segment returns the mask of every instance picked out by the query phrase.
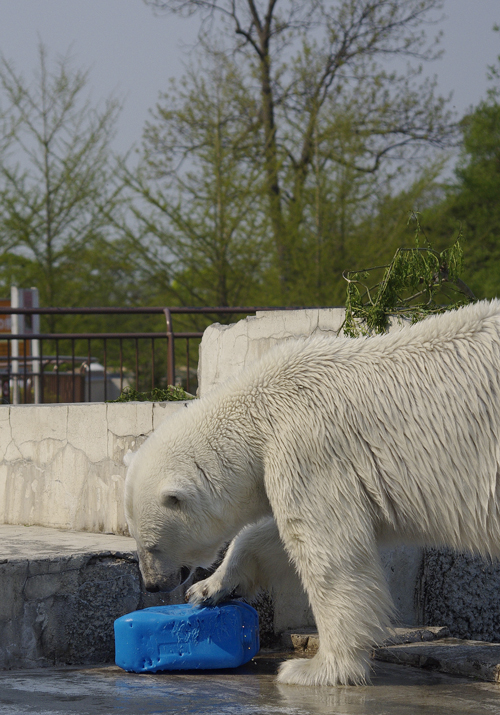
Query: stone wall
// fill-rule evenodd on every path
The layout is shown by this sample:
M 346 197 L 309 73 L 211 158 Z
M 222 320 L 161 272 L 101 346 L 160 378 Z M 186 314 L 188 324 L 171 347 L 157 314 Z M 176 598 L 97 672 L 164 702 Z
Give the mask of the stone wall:
M 125 537 L 61 531 L 46 528 L 0 525 L 0 669 L 27 668 L 65 664 L 111 663 L 114 659 L 114 643 L 113 624 L 115 619 L 129 612 L 146 607 L 166 604 L 181 600 L 179 590 L 170 594 L 152 594 L 145 592 L 139 571 L 134 539 Z
M 500 642 L 500 565 L 498 561 L 491 561 L 468 554 L 458 553 L 448 549 L 429 548 L 424 550 L 417 590 L 417 612 L 423 624 L 446 626 L 454 637 L 471 640 L 480 640 Z
M 185 403 L 173 402 L 160 403 L 130 402 L 118 403 L 0 406 L 0 523 L 34 525 L 76 530 L 120 534 L 127 534 L 123 505 L 125 468 L 122 457 L 129 450 L 136 450 L 164 417 L 183 407 Z

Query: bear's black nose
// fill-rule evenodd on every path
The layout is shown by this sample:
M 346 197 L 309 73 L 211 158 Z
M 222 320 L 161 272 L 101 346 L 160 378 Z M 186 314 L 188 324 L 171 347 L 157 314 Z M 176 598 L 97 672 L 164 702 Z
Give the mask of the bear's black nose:
M 155 593 L 160 591 L 160 588 L 156 585 L 149 585 L 151 586 L 146 586 L 146 591 L 150 592 L 151 593 Z

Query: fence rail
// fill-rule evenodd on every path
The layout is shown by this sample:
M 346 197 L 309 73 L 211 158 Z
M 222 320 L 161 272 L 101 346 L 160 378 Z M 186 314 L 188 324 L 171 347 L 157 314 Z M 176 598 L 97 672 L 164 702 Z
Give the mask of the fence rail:
M 197 362 L 196 355 L 203 330 L 174 330 L 174 316 L 185 316 L 193 320 L 211 318 L 218 321 L 244 314 L 249 315 L 258 311 L 293 310 L 298 308 L 256 307 L 213 307 L 191 308 L 182 307 L 86 308 L 13 308 L 1 307 L 0 312 L 5 315 L 45 316 L 49 318 L 64 316 L 112 316 L 117 318 L 136 315 L 164 317 L 165 330 L 138 331 L 130 330 L 79 332 L 45 332 L 16 334 L 0 333 L 0 371 L 3 401 L 16 404 L 62 402 L 98 401 L 116 398 L 126 385 L 145 390 L 181 383 L 189 393 L 197 380 L 193 365 Z M 184 362 L 176 371 L 176 362 Z

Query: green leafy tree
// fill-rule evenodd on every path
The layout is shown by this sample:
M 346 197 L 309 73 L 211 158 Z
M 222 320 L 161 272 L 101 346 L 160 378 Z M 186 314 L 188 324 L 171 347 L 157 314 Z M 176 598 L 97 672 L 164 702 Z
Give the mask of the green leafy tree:
M 474 112 L 463 120 L 463 130 L 464 136 L 461 160 L 456 172 L 458 191 L 451 200 L 450 210 L 452 218 L 463 227 L 463 231 L 467 241 L 467 265 L 472 277 L 472 285 L 481 297 L 492 297 L 500 294 L 500 278 L 498 269 L 500 260 L 500 103 L 488 101 L 480 104 Z
M 463 262 L 461 236 L 443 251 L 435 250 L 421 234 L 421 228 L 418 215 L 414 213 L 409 218 L 416 223 L 414 246 L 410 247 L 398 247 L 388 265 L 370 267 L 353 271 L 344 271 L 343 276 L 347 283 L 346 306 L 346 316 L 343 326 L 344 334 L 354 337 L 363 334 L 383 333 L 389 329 L 391 319 L 397 318 L 416 322 L 428 316 L 461 306 L 475 300 L 475 295 L 461 277 Z
M 440 0 L 338 0 L 334 2 L 267 0 L 145 0 L 159 11 L 203 15 L 204 44 L 212 45 L 213 23 L 219 17 L 227 52 L 239 65 L 253 107 L 252 126 L 258 123 L 258 147 L 253 160 L 260 167 L 265 206 L 272 239 L 274 275 L 268 274 L 267 291 L 274 289 L 273 299 L 284 304 L 309 295 L 324 295 L 325 277 L 318 268 L 336 246 L 341 253 L 348 215 L 353 219 L 349 199 L 368 193 L 370 176 L 392 171 L 411 157 L 415 162 L 429 144 L 441 145 L 451 129 L 443 100 L 436 97 L 433 82 L 420 82 L 418 68 L 400 74 L 387 68 L 391 57 L 407 57 L 416 60 L 428 60 L 436 55 L 422 31 L 424 24 L 442 4 Z M 346 193 L 347 182 L 356 189 Z M 316 209 L 318 194 L 323 208 Z M 337 186 L 333 188 L 332 177 L 338 177 Z M 311 273 L 304 283 L 304 271 Z
M 462 136 L 460 157 L 455 172 L 455 179 L 442 189 L 441 196 L 429 210 L 423 213 L 422 223 L 426 231 L 442 243 L 454 232 L 462 231 L 465 241 L 464 265 L 469 284 L 476 295 L 481 298 L 500 296 L 500 206 L 499 202 L 500 190 L 500 113 L 498 73 L 499 64 L 490 68 L 489 75 L 492 82 L 487 98 L 463 118 L 460 125 Z
M 92 107 L 83 95 L 88 81 L 87 73 L 73 69 L 69 56 L 58 60 L 50 67 L 46 49 L 41 45 L 39 49 L 39 66 L 32 83 L 28 83 L 4 57 L 0 61 L 0 99 L 4 118 L 3 135 L 6 148 L 0 160 L 0 276 L 7 291 L 11 281 L 23 286 L 36 285 L 40 291 L 42 304 L 48 306 L 88 304 L 97 299 L 106 302 L 110 299 L 103 287 L 110 288 L 109 275 L 104 278 L 101 268 L 118 258 L 111 241 L 109 217 L 118 200 L 119 188 L 115 183 L 110 145 L 119 109 L 117 101 L 109 100 L 100 109 Z
M 247 304 L 255 299 L 266 258 L 265 221 L 259 189 L 259 170 L 249 159 L 255 149 L 254 108 L 246 98 L 237 69 L 213 54 L 211 66 L 188 72 L 180 87 L 173 84 L 170 93 L 164 93 L 145 128 L 141 160 L 138 167 L 125 169 L 125 180 L 133 196 L 131 206 L 135 224 L 123 222 L 122 227 L 135 251 L 138 263 L 159 297 L 171 304 L 228 306 Z

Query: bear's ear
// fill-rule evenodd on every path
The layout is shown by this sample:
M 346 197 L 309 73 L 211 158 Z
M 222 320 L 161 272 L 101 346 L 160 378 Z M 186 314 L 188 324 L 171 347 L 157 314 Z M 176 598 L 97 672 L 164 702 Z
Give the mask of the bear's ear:
M 131 450 L 128 450 L 123 457 L 123 462 L 126 467 L 129 467 L 131 463 L 132 459 L 136 453 Z
M 159 497 L 160 504 L 165 508 L 179 508 L 186 500 L 188 495 L 185 491 L 179 488 L 173 487 L 165 487 L 160 490 Z

